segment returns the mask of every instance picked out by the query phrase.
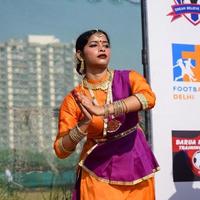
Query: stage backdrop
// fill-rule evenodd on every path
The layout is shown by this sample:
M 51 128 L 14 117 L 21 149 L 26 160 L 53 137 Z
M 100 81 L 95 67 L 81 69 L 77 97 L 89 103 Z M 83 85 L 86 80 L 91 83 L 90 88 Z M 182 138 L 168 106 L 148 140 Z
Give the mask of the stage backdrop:
M 147 8 L 148 41 L 149 49 L 148 47 L 150 78 L 151 85 L 157 96 L 157 103 L 152 112 L 152 133 L 153 149 L 159 161 L 161 169 L 156 176 L 156 195 L 158 200 L 180 200 L 189 199 L 193 200 L 200 199 L 200 120 L 200 30 L 200 0 L 176 0 L 162 1 L 148 0 L 146 4 Z

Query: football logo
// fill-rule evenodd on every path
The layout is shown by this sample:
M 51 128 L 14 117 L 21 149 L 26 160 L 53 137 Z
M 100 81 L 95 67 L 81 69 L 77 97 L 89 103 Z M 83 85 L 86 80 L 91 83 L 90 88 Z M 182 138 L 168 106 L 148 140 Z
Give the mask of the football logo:
M 171 22 L 183 16 L 190 22 L 194 25 L 198 25 L 200 22 L 200 0 L 174 0 L 175 4 L 171 6 L 172 8 L 172 12 L 169 13 L 168 16 L 172 16 Z
M 173 79 L 174 81 L 191 82 L 200 82 L 200 45 L 184 44 L 172 44 L 173 67 Z

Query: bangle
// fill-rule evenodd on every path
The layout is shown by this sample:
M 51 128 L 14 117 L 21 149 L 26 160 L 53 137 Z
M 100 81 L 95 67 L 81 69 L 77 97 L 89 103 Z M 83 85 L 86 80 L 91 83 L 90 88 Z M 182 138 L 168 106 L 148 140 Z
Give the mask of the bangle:
M 122 100 L 122 102 L 124 109 L 124 113 L 128 113 L 128 108 L 124 100 Z
M 117 116 L 115 117 L 119 116 L 120 112 L 121 114 L 121 101 L 115 101 L 113 104 L 114 112 L 114 116 Z
M 81 128 L 77 128 L 77 125 L 75 128 L 71 129 L 69 133 L 69 137 L 74 144 L 76 144 L 80 142 L 86 135 L 86 133 L 82 134 L 84 133 L 79 129 Z
M 76 128 L 80 134 L 85 135 L 86 135 L 86 132 L 83 132 L 78 125 L 78 123 L 76 127 Z
M 80 122 L 81 125 L 86 125 L 90 124 L 91 120 L 83 120 L 81 121 Z
M 63 145 L 63 137 L 61 137 L 60 139 L 59 137 L 58 143 L 61 150 L 62 151 L 66 153 L 72 153 L 74 150 L 75 149 L 71 150 L 67 150 Z
M 114 113 L 114 114 L 116 117 L 127 112 L 127 110 L 128 112 L 127 107 L 124 101 L 122 100 L 118 100 L 120 101 L 116 101 L 113 103 Z

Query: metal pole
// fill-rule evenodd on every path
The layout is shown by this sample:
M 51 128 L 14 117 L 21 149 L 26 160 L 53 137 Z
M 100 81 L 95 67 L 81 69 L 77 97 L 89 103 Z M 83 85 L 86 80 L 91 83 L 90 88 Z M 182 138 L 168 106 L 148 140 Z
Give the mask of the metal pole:
M 147 24 L 147 19 L 146 12 L 147 14 L 146 4 L 146 0 L 141 0 L 141 13 L 142 31 L 142 56 L 143 72 L 144 76 L 149 84 L 150 79 L 149 76 L 149 68 L 148 51 L 148 41 Z M 151 145 L 152 142 L 151 127 L 152 129 L 151 124 L 150 111 L 145 111 L 145 131 L 147 135 L 147 139 Z

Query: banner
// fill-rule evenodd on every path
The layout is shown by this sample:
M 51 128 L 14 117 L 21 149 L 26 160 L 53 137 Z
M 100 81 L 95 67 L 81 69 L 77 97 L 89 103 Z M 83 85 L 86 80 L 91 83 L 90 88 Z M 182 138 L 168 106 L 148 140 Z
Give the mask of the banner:
M 156 106 L 152 111 L 152 140 L 153 150 L 158 160 L 161 169 L 156 176 L 156 199 L 161 200 L 180 200 L 189 199 L 193 200 L 200 199 L 200 105 L 200 0 L 180 0 L 158 1 L 146 0 L 148 39 L 149 76 L 151 87 L 156 94 L 157 98 Z

